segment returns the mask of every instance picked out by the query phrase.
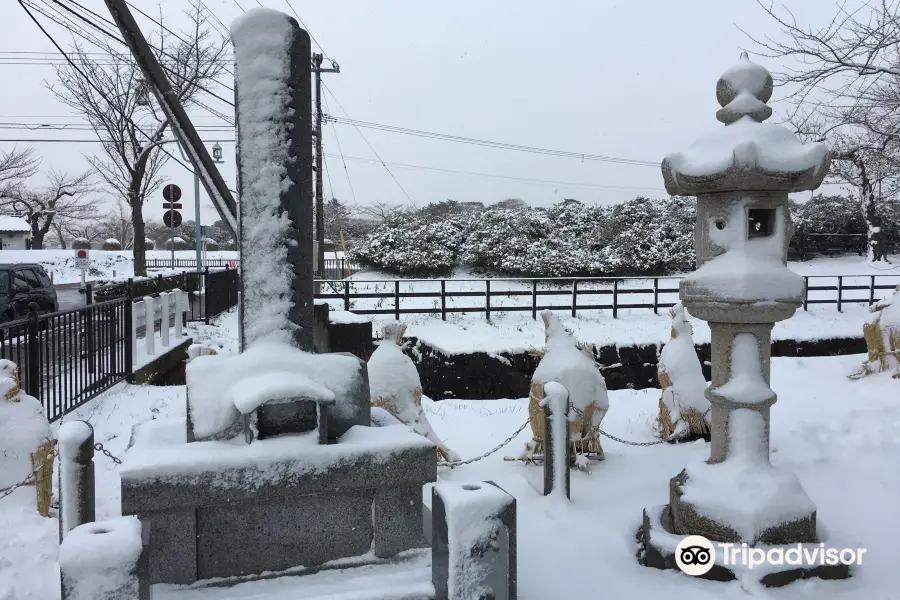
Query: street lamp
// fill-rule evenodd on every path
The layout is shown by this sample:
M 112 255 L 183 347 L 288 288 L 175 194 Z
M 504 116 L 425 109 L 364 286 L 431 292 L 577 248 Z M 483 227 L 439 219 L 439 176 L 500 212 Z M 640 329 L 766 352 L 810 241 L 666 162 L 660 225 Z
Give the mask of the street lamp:
M 202 236 L 202 232 L 200 208 L 200 181 L 199 174 L 195 168 L 194 179 L 195 203 L 195 244 L 198 278 L 202 278 L 203 270 L 202 264 L 205 257 L 205 245 Z M 212 155 L 214 164 L 223 164 L 223 149 L 219 143 L 215 143 L 212 147 Z M 205 281 L 203 287 L 205 289 Z
M 222 153 L 222 147 L 217 143 L 215 143 L 212 148 L 212 155 L 215 163 L 219 164 L 223 162 L 222 159 L 223 154 Z

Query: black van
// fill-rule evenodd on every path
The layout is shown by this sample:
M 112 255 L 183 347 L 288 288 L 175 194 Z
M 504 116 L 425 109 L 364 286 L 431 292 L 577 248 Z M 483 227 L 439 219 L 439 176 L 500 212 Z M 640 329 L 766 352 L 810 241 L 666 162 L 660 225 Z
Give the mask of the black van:
M 44 268 L 38 264 L 0 264 L 0 322 L 8 322 L 27 316 L 29 304 L 33 302 L 37 304 L 39 313 L 49 313 L 58 311 L 57 292 Z

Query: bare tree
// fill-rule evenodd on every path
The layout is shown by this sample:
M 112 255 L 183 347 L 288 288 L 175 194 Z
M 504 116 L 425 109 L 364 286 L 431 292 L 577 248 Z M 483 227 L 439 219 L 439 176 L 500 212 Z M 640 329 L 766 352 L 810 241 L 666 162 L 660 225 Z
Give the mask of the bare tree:
M 68 65 L 57 67 L 57 82 L 47 84 L 58 99 L 84 116 L 95 129 L 103 151 L 102 155 L 86 157 L 105 183 L 128 205 L 134 234 L 133 254 L 135 275 L 146 275 L 144 202 L 162 184 L 161 169 L 169 157 L 163 145 L 173 140 L 165 138 L 171 124 L 161 113 L 154 97 L 148 91 L 139 68 L 131 58 L 114 51 L 97 59 L 96 55 L 77 45 L 73 50 L 73 59 L 79 68 Z M 170 29 L 164 27 L 158 32 L 157 57 L 177 91 L 179 99 L 186 108 L 198 105 L 200 92 L 208 88 L 226 68 L 228 40 L 214 38 L 208 26 L 206 14 L 198 3 L 192 1 L 192 8 L 186 12 L 191 26 L 178 35 L 170 34 Z
M 0 152 L 0 194 L 10 187 L 15 186 L 37 173 L 40 160 L 35 156 L 33 147 L 22 150 L 15 148 L 6 152 Z
M 857 189 L 862 213 L 867 225 L 867 238 L 870 261 L 885 260 L 884 237 L 878 212 L 879 199 L 896 194 L 900 185 L 900 40 L 900 0 L 884 0 L 863 4 L 852 10 L 840 3 L 828 24 L 819 28 L 799 24 L 795 16 L 786 8 L 777 13 L 772 4 L 757 0 L 765 11 L 779 26 L 782 36 L 780 41 L 768 36 L 762 39 L 749 36 L 762 50 L 761 55 L 788 63 L 774 77 L 790 91 L 785 99 L 792 107 L 788 120 L 803 137 L 829 143 L 834 159 L 830 176 L 834 180 L 851 184 Z
M 126 250 L 134 248 L 134 229 L 131 217 L 131 212 L 128 206 L 121 200 L 117 202 L 116 207 L 112 209 L 97 222 L 96 229 L 100 236 L 106 239 L 115 239 L 120 243 L 122 248 Z
M 0 209 L 9 214 L 14 214 L 26 220 L 31 227 L 32 249 L 43 249 L 45 237 L 51 229 L 55 220 L 60 219 L 67 222 L 87 220 L 96 217 L 98 198 L 92 192 L 90 171 L 76 175 L 69 175 L 63 172 L 51 171 L 48 176 L 48 183 L 40 187 L 31 187 L 26 180 L 10 186 L 0 192 Z

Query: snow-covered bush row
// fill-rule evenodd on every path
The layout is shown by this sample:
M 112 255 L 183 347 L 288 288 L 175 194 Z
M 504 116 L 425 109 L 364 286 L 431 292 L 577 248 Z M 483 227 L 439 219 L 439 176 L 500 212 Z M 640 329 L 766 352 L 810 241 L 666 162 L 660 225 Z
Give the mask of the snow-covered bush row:
M 791 203 L 791 211 L 795 229 L 795 241 L 804 233 L 866 234 L 867 229 L 859 199 L 850 197 L 818 195 L 806 201 Z M 887 200 L 878 203 L 877 211 L 882 221 L 882 229 L 888 237 L 896 238 L 900 237 L 900 202 Z
M 692 199 L 675 198 L 663 200 L 638 198 L 612 207 L 591 206 L 568 200 L 546 209 L 490 207 L 482 211 L 436 216 L 426 209 L 388 219 L 358 243 L 351 254 L 360 264 L 402 274 L 424 274 L 445 272 L 458 265 L 465 265 L 476 270 L 510 276 L 556 277 L 562 276 L 663 274 L 692 268 L 695 204 Z

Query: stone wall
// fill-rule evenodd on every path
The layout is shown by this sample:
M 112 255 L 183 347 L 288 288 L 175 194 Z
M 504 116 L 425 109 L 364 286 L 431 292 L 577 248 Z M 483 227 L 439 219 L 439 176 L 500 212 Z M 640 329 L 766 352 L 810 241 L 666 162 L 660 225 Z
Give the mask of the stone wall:
M 480 351 L 468 354 L 446 355 L 412 336 L 407 352 L 417 365 L 425 395 L 435 400 L 460 398 L 469 399 L 488 399 L 521 398 L 528 396 L 531 378 L 541 358 L 527 353 L 503 353 L 489 354 Z M 651 344 L 642 346 L 603 346 L 596 351 L 596 359 L 602 370 L 608 390 L 658 388 L 657 373 L 658 354 L 663 347 Z M 812 341 L 776 340 L 772 345 L 772 357 L 806 357 L 860 354 L 866 352 L 866 344 L 863 338 L 838 338 Z M 710 348 L 708 343 L 695 347 L 708 382 L 710 379 Z

